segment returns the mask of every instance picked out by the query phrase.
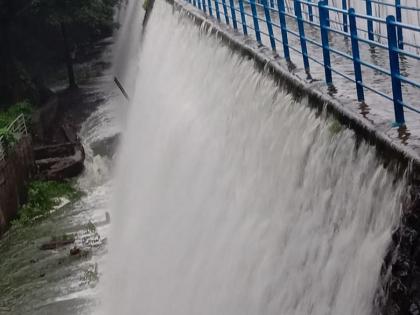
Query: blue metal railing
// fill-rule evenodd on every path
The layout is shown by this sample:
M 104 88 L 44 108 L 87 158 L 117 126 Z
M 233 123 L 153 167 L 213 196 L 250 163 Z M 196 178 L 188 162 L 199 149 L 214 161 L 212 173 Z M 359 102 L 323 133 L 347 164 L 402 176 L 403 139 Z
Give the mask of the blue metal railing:
M 410 104 L 404 100 L 404 93 L 408 90 L 403 86 L 410 86 L 418 95 L 410 98 L 418 100 L 420 96 L 420 82 L 411 78 L 401 70 L 401 62 L 405 62 L 409 58 L 415 62 L 420 61 L 420 55 L 409 50 L 404 47 L 419 48 L 416 44 L 404 41 L 404 35 L 408 33 L 420 33 L 420 26 L 403 23 L 402 18 L 404 11 L 420 12 L 420 8 L 401 4 L 401 0 L 393 0 L 394 4 L 377 0 L 362 0 L 366 5 L 364 13 L 357 13 L 355 9 L 348 6 L 348 0 L 341 0 L 341 7 L 331 6 L 327 0 L 318 1 L 312 0 L 186 0 L 210 16 L 233 27 L 235 31 L 241 32 L 245 35 L 249 35 L 249 30 L 253 30 L 256 39 L 259 44 L 263 44 L 262 34 L 266 36 L 273 51 L 277 51 L 280 45 L 286 62 L 291 63 L 291 51 L 296 53 L 302 57 L 302 63 L 309 79 L 311 78 L 311 62 L 324 67 L 324 78 L 327 85 L 333 87 L 334 81 L 333 73 L 355 84 L 357 99 L 360 103 L 365 101 L 365 90 L 392 102 L 394 106 L 394 126 L 405 126 L 405 110 L 420 113 L 420 105 Z M 362 52 L 361 45 L 367 45 L 372 49 L 387 51 L 387 61 L 389 69 L 385 68 L 362 59 Z M 369 69 L 382 76 L 392 85 L 391 93 L 383 92 L 366 82 L 364 69 Z M 331 54 L 336 55 L 349 61 L 353 66 L 353 72 L 349 74 L 340 69 L 340 65 L 332 63 Z M 372 5 L 386 6 L 395 10 L 395 15 L 390 15 L 385 19 L 373 15 Z M 334 46 L 332 39 L 333 34 L 351 41 L 350 51 L 342 51 Z M 322 52 L 322 61 L 308 49 L 308 43 Z M 386 29 L 385 33 L 375 31 L 375 26 L 380 26 Z M 335 20 L 329 17 L 333 14 L 339 18 Z M 366 26 L 367 30 L 357 25 L 361 23 Z M 291 35 L 295 41 L 289 40 Z M 314 39 L 314 29 L 316 33 Z M 295 43 L 301 47 L 296 47 Z

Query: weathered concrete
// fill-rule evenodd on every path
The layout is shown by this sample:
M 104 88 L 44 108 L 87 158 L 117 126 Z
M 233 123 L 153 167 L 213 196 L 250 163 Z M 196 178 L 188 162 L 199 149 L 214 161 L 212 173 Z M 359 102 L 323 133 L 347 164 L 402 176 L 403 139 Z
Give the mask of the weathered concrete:
M 11 220 L 12 220 L 16 217 L 19 207 L 26 201 L 27 195 L 27 188 L 28 182 L 34 171 L 34 161 L 32 149 L 32 142 L 30 136 L 24 136 L 15 146 L 12 152 L 8 156 L 6 160 L 0 161 L 0 235 L 5 232 Z

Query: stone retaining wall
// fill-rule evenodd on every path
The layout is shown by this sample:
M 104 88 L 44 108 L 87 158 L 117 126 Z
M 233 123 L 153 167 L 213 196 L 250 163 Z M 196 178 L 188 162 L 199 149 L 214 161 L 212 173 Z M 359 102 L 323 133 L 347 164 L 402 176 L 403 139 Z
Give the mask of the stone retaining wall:
M 10 223 L 16 216 L 19 208 L 27 199 L 27 185 L 34 171 L 34 161 L 32 145 L 32 141 L 30 136 L 24 136 L 14 148 L 5 160 L 0 161 L 0 235 L 4 233 Z

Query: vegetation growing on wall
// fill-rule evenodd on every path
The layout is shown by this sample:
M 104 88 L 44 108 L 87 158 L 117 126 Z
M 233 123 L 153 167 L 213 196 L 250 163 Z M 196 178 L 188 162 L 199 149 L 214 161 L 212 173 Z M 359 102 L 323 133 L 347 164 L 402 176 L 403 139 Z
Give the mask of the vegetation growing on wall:
M 17 119 L 19 115 L 23 114 L 27 123 L 29 123 L 31 119 L 31 115 L 33 111 L 33 109 L 30 103 L 26 101 L 17 103 L 10 107 L 6 110 L 0 111 L 0 143 L 5 154 L 7 155 L 16 142 L 15 134 L 7 128 Z
M 31 104 L 27 101 L 23 101 L 15 104 L 7 108 L 6 110 L 0 111 L 0 128 L 7 128 L 19 115 L 23 114 L 25 117 L 25 121 L 29 121 L 32 113 L 33 112 L 33 108 Z

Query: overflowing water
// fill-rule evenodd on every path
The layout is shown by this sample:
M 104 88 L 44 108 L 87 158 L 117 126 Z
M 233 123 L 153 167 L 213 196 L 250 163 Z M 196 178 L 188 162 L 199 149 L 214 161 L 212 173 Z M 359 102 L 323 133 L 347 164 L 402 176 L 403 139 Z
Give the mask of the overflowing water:
M 205 30 L 193 26 L 192 22 L 164 1 L 157 1 L 144 34 L 141 23 L 144 14 L 139 1 L 128 1 L 119 14 L 125 18 L 114 52 L 114 72 L 131 96 L 131 104 L 127 104 L 112 86 L 112 77 L 108 71 L 83 88 L 90 91 L 94 102 L 102 99 L 100 106 L 83 125 L 80 134 L 86 149 L 86 170 L 76 183 L 85 194 L 80 200 L 62 207 L 40 224 L 6 234 L 0 243 L 2 258 L 0 262 L 0 314 L 63 315 L 85 314 L 158 315 L 308 315 L 370 315 L 376 313 L 374 301 L 380 285 L 380 270 L 393 230 L 398 224 L 405 184 L 379 161 L 373 148 L 355 138 L 354 133 L 306 105 L 310 100 L 295 100 L 275 84 L 271 78 L 255 68 L 253 62 L 233 52 Z M 75 234 L 76 245 L 89 251 L 87 257 L 70 257 L 68 247 L 47 253 L 39 250 L 39 246 L 54 235 Z M 127 122 L 118 159 L 117 177 L 114 183 L 112 168 L 116 142 L 121 129 L 120 118 L 128 108 Z M 112 197 L 111 232 L 105 219 Z M 96 225 L 95 233 L 86 229 L 89 222 Z
M 374 299 L 380 280 L 380 270 L 393 228 L 397 226 L 404 183 L 378 161 L 372 147 L 356 141 L 354 133 L 304 105 L 311 100 L 296 101 L 274 84 L 271 78 L 255 69 L 253 62 L 237 55 L 204 30 L 192 26 L 192 22 L 163 1 L 157 1 L 146 31 L 137 67 L 138 72 L 118 163 L 116 194 L 113 207 L 110 252 L 102 285 L 104 291 L 100 308 L 96 313 L 128 315 L 136 314 L 151 315 L 243 315 L 247 314 L 318 315 L 369 315 L 375 312 Z
M 119 10 L 119 20 L 120 28 L 117 33 L 117 39 L 113 51 L 113 73 L 118 80 L 120 81 L 126 92 L 131 96 L 134 92 L 137 72 L 138 70 L 138 62 L 140 46 L 142 41 L 143 29 L 143 24 L 144 11 L 142 1 L 134 1 L 124 0 Z

